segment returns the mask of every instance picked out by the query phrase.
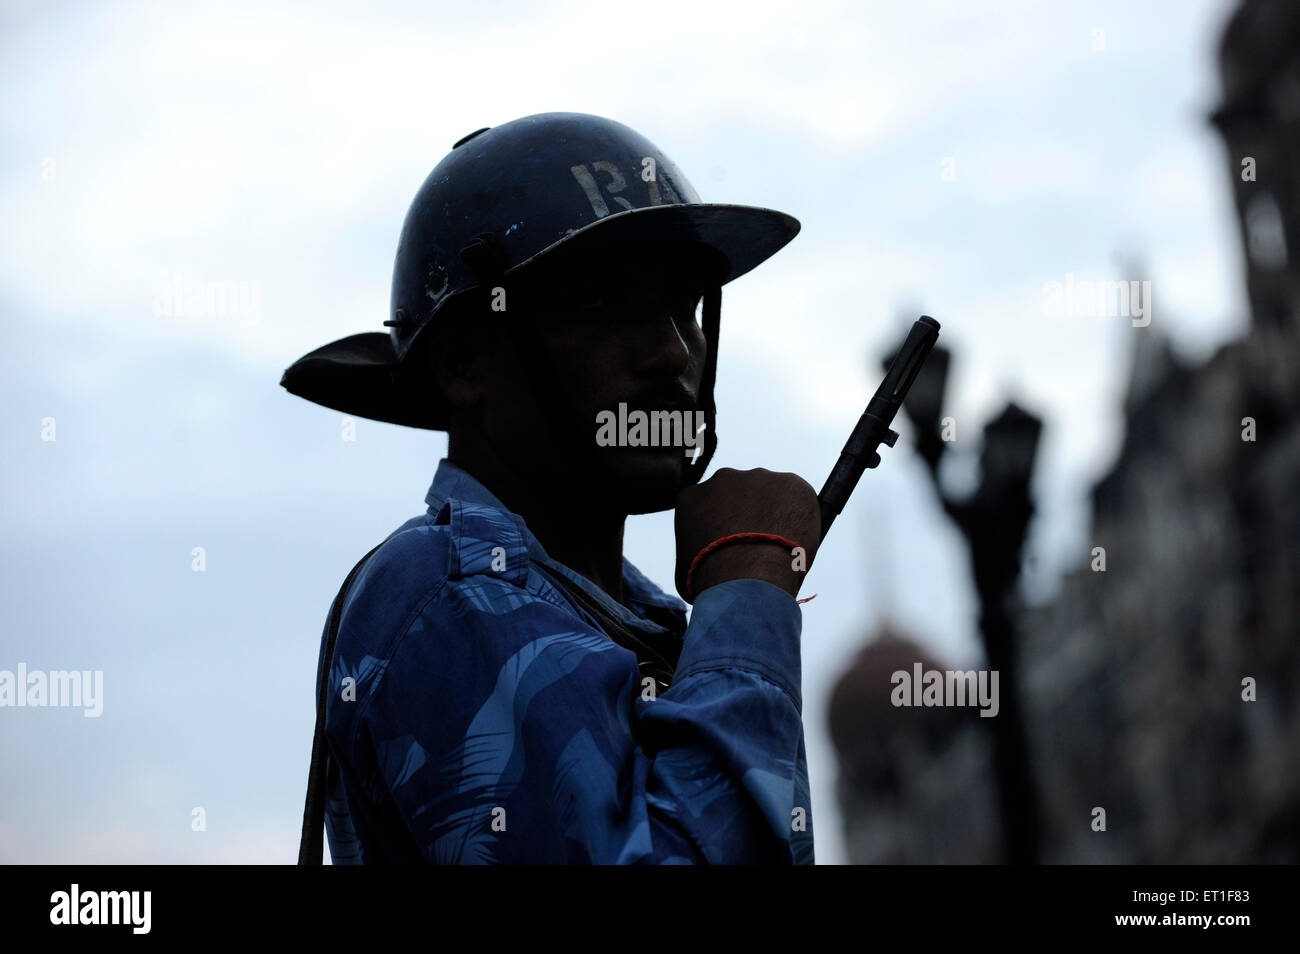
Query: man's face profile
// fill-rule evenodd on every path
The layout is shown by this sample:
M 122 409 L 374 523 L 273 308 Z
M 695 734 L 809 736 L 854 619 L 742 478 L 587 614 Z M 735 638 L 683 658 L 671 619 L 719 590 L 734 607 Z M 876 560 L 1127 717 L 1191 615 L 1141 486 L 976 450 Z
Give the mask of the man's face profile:
M 628 513 L 653 512 L 671 507 L 695 447 L 704 437 L 696 432 L 707 343 L 699 320 L 704 288 L 709 278 L 700 259 L 678 248 L 620 246 L 557 265 L 509 289 L 506 311 L 500 315 L 500 331 L 480 354 L 477 419 L 483 437 L 519 476 L 586 493 L 592 502 Z M 680 424 L 668 446 L 653 446 L 626 427 L 606 429 L 598 441 L 601 417 L 636 421 L 636 411 L 645 422 L 656 412 L 670 412 Z

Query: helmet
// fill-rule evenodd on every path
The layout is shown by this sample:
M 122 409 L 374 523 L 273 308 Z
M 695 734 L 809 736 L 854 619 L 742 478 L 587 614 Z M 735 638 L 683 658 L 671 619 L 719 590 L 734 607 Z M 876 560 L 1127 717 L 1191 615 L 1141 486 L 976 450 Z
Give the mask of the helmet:
M 416 401 L 408 378 L 399 374 L 415 343 L 451 311 L 457 298 L 554 261 L 602 246 L 634 242 L 679 242 L 705 246 L 720 254 L 716 288 L 705 294 L 704 332 L 709 345 L 701 398 L 707 424 L 704 453 L 696 462 L 696 480 L 714 449 L 713 396 L 721 286 L 752 269 L 787 244 L 800 231 L 799 221 L 783 212 L 751 206 L 701 203 L 694 188 L 667 155 L 637 132 L 615 121 L 582 113 L 543 113 L 475 131 L 459 140 L 423 182 L 408 211 L 397 248 L 386 334 L 377 331 L 353 335 L 309 352 L 286 370 L 280 383 L 291 393 L 336 410 L 376 420 L 429 429 L 447 429 L 449 407 L 435 388 L 426 388 Z

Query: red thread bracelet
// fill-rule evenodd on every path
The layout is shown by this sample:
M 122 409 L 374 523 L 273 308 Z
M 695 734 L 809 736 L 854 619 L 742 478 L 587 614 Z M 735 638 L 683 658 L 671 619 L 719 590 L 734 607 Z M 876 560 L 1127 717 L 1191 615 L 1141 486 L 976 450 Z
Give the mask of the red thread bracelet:
M 693 602 L 692 591 L 694 576 L 699 565 L 705 557 L 726 544 L 747 540 L 754 540 L 779 544 L 792 550 L 799 548 L 799 544 L 789 539 L 779 535 L 759 532 L 742 532 L 722 537 L 710 543 L 700 550 L 694 558 L 688 570 L 685 587 L 688 598 Z M 817 596 L 815 596 L 795 601 L 799 603 L 806 602 Z

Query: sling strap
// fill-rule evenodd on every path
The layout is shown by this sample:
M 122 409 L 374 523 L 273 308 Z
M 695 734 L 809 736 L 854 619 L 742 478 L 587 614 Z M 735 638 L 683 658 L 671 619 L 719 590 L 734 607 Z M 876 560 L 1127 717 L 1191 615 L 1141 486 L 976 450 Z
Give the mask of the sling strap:
M 298 865 L 322 865 L 328 752 L 326 736 L 326 713 L 333 656 L 346 595 L 363 565 L 384 543 L 373 548 L 356 564 L 346 578 L 333 603 L 328 621 L 323 658 L 317 691 L 316 720 L 298 861 Z
M 658 692 L 666 691 L 670 686 L 681 649 L 681 635 L 673 632 L 670 626 L 668 636 L 653 636 L 649 634 L 636 634 L 608 611 L 603 605 L 570 579 L 538 562 L 532 565 L 568 595 L 579 610 L 591 618 L 592 622 L 618 645 L 633 652 L 637 657 L 641 674 L 655 679 Z

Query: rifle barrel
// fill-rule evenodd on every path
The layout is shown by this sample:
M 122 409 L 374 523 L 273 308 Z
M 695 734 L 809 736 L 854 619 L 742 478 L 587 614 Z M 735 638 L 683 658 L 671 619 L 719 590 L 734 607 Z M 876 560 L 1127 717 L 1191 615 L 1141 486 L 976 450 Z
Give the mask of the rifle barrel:
M 824 540 L 833 522 L 843 509 L 865 470 L 876 467 L 881 461 L 877 450 L 881 442 L 893 447 L 899 435 L 890 427 L 917 374 L 936 342 L 940 327 L 939 323 L 929 316 L 921 316 L 913 325 L 879 386 L 856 425 L 818 496 L 821 507 L 822 539 Z

